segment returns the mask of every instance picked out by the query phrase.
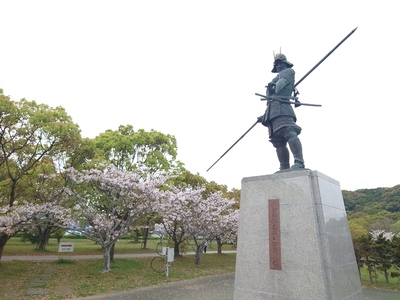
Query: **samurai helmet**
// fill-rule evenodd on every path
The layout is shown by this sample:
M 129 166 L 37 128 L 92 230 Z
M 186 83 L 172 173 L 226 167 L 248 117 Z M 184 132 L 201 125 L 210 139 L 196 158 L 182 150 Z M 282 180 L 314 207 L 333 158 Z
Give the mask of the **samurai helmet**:
M 282 62 L 286 64 L 289 68 L 293 67 L 293 64 L 289 62 L 284 54 L 279 53 L 274 56 L 274 66 L 271 72 L 274 73 L 278 73 L 278 71 L 276 69 L 276 63 L 278 62 Z

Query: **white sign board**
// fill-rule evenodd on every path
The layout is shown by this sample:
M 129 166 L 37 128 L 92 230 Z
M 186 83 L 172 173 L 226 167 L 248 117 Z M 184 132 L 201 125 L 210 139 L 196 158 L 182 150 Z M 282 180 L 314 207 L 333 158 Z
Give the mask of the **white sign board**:
M 74 243 L 72 242 L 61 242 L 60 241 L 59 246 L 58 252 L 73 252 L 74 247 Z
M 173 262 L 174 260 L 174 248 L 168 248 L 167 258 L 167 262 Z

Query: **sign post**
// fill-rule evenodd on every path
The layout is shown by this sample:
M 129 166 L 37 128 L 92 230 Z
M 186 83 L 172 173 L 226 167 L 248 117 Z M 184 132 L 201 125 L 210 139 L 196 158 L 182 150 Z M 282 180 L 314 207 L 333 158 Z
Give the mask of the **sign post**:
M 165 256 L 166 264 L 165 270 L 166 276 L 167 278 L 169 274 L 169 266 L 174 260 L 174 248 L 164 247 L 162 249 L 162 255 Z
M 74 242 L 60 242 L 59 245 L 58 251 L 59 253 L 62 252 L 73 252 L 74 248 Z
M 154 271 L 158 273 L 165 273 L 167 278 L 169 274 L 169 267 L 174 260 L 174 248 L 164 247 L 162 247 L 162 251 L 160 252 L 158 257 L 154 257 L 151 262 L 150 265 L 153 270 Z M 161 260 L 162 262 L 162 267 L 161 264 Z
M 74 242 L 60 242 L 59 245 L 58 252 L 73 252 L 74 248 Z

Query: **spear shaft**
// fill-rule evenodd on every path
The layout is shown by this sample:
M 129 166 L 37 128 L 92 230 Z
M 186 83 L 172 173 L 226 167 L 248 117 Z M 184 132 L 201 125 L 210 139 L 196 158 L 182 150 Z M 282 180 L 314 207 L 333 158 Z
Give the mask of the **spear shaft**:
M 328 57 L 340 46 L 343 42 L 355 32 L 358 27 L 357 27 L 351 31 L 343 40 L 339 43 L 327 54 L 307 73 L 298 81 L 297 82 L 294 86 L 295 87 L 298 85 L 311 73 Z
M 231 148 L 233 148 L 247 133 L 258 123 L 260 122 L 257 120 L 241 137 L 223 154 L 220 157 L 215 163 L 214 161 L 214 164 L 209 167 L 206 172 L 210 170 L 223 156 L 231 150 Z

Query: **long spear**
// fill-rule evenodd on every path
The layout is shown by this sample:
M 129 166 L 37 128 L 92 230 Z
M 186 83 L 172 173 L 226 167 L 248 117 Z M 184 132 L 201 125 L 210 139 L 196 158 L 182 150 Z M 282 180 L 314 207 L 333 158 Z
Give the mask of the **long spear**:
M 224 154 L 220 155 L 222 156 L 215 162 L 214 163 L 214 164 L 209 167 L 206 172 L 210 170 L 219 160 L 237 144 L 250 130 L 258 124 L 256 123 L 259 123 L 258 119 L 257 121 L 240 137 Z
M 357 27 L 351 31 L 343 40 L 339 43 L 327 54 L 307 73 L 298 81 L 297 82 L 294 86 L 295 87 L 298 85 L 311 73 L 328 57 L 349 37 L 355 32 L 358 27 Z
M 358 27 L 354 29 L 339 43 L 326 55 L 307 73 L 298 81 L 297 82 L 294 86 L 295 87 L 298 85 L 311 73 L 328 57 L 340 46 L 343 42 L 355 32 Z M 259 120 L 257 120 L 238 140 L 226 151 L 225 152 L 217 161 L 208 168 L 206 172 L 207 172 L 224 156 L 252 129 L 252 127 L 253 129 L 258 122 L 259 124 Z M 295 97 L 298 93 L 295 89 Z

